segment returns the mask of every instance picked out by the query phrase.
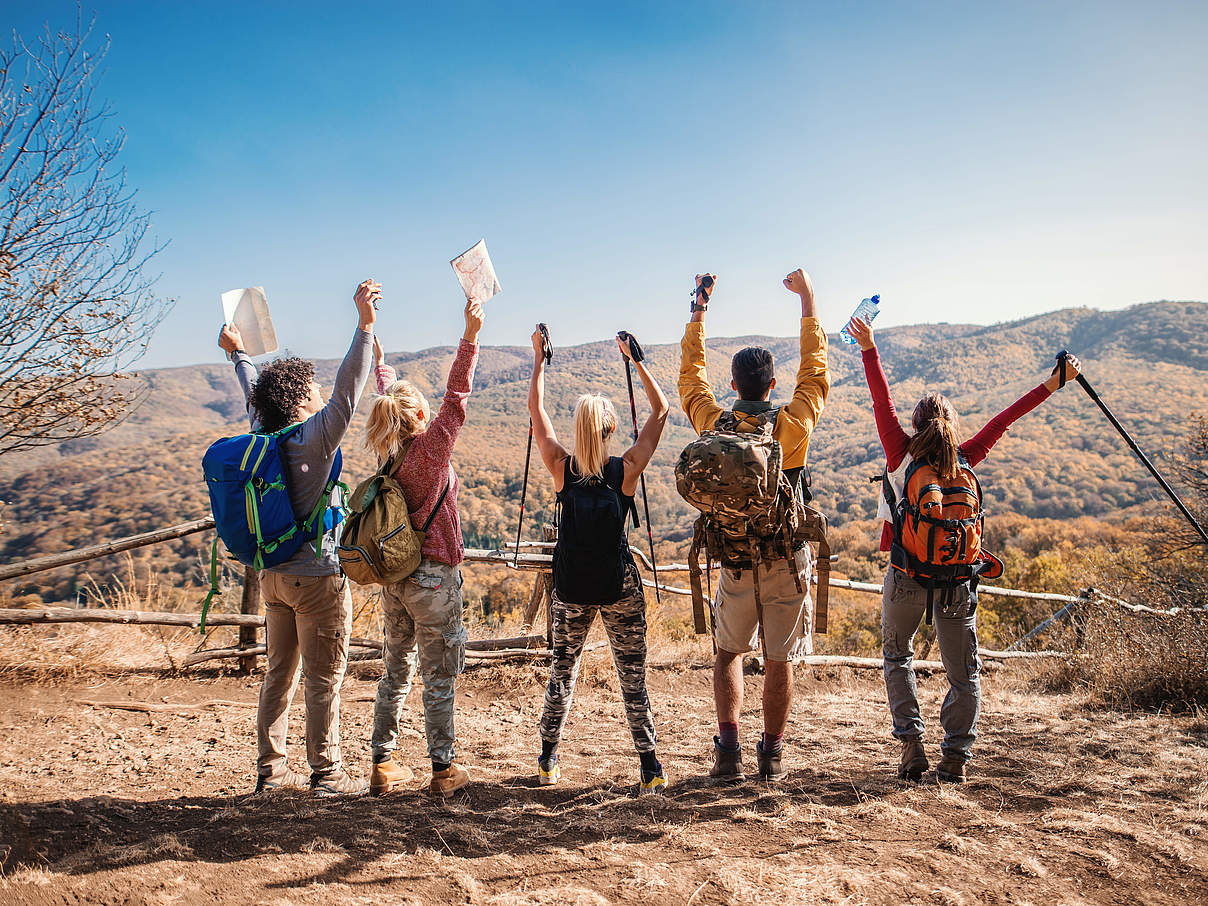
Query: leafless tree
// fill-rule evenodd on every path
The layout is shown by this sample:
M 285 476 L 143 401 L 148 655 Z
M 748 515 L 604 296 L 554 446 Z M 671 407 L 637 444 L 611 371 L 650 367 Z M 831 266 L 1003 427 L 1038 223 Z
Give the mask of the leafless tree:
M 27 43 L 14 33 L 11 47 L 0 50 L 0 454 L 99 434 L 128 414 L 145 397 L 145 383 L 129 369 L 145 352 L 149 338 L 171 305 L 150 292 L 153 278 L 143 275 L 148 260 L 162 248 L 148 240 L 149 215 L 139 210 L 118 159 L 126 136 L 111 124 L 111 109 L 94 96 L 108 42 L 92 41 L 93 26 L 78 19 L 73 33 L 53 33 L 48 27 L 36 43 Z

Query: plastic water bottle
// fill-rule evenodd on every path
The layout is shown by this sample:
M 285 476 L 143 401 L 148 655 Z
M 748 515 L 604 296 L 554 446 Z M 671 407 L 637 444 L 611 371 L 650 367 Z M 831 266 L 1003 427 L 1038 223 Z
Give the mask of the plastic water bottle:
M 875 318 L 879 312 L 879 294 L 875 294 L 869 298 L 863 299 L 852 314 L 852 318 L 859 318 L 870 324 Z M 846 323 L 840 333 L 841 338 L 847 345 L 855 345 L 858 341 L 848 332 Z

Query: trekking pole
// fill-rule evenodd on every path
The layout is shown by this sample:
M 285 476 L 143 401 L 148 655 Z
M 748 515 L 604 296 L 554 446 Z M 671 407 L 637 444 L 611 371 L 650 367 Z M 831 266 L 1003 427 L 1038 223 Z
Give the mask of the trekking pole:
M 1112 424 L 1198 534 L 1208 543 L 1208 534 L 1179 497 L 1139 447 L 1130 435 L 1101 399 L 1082 374 L 1078 374 L 1075 379 Z M 1058 353 L 1056 358 L 1060 375 L 1060 387 L 1066 384 L 1066 364 L 1069 354 L 1065 349 Z
M 658 581 L 654 542 L 650 520 L 646 486 L 644 472 L 640 476 L 640 483 L 643 500 L 644 512 L 650 550 L 650 558 L 656 595 L 656 601 L 661 604 L 661 595 Z M 633 437 L 635 444 L 638 439 L 638 431 L 636 417 L 636 406 L 632 378 L 632 370 L 629 357 L 625 357 L 625 362 L 627 383 L 633 428 Z M 644 354 L 636 339 L 626 331 L 620 331 L 617 336 L 629 345 L 631 355 L 635 362 L 643 362 Z
M 513 566 L 518 568 L 522 527 L 524 518 L 525 507 L 530 466 L 533 435 L 533 426 L 531 416 L 529 422 L 528 434 L 522 491 L 516 538 Z M 542 336 L 543 355 L 547 364 L 551 362 L 553 350 L 547 327 L 544 323 L 537 323 Z

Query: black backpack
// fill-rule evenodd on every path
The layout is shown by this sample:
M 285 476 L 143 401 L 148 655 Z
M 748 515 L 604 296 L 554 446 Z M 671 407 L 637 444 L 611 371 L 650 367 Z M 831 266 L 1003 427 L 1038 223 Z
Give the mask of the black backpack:
M 624 463 L 620 457 L 611 457 L 603 469 L 603 480 L 593 477 L 582 479 L 573 472 L 572 459 L 567 457 L 564 471 L 564 486 L 557 496 L 559 533 L 553 556 L 553 575 L 555 591 L 560 601 L 581 605 L 610 603 L 620 599 L 627 569 L 633 562 L 626 538 L 625 518 L 631 512 L 635 527 L 638 521 L 634 499 L 621 492 L 624 475 Z

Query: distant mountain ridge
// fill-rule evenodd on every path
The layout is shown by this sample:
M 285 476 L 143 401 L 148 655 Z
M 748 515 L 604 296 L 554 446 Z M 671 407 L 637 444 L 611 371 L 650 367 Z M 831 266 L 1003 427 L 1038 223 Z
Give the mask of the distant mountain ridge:
M 1190 412 L 1208 412 L 1208 305 L 1196 302 L 1154 302 L 1116 311 L 1072 308 L 992 326 L 939 324 L 889 328 L 876 333 L 882 359 L 903 418 L 925 390 L 940 390 L 952 397 L 967 435 L 1047 376 L 1056 351 L 1065 347 L 1081 356 L 1090 380 L 1146 449 L 1157 456 L 1178 446 Z M 211 364 L 147 371 L 150 397 L 125 423 L 103 436 L 0 459 L 0 500 L 7 501 L 0 557 L 9 561 L 200 517 L 208 510 L 199 464 L 206 445 L 218 436 L 244 430 L 244 405 L 230 365 Z M 1053 517 L 1108 516 L 1155 500 L 1155 485 L 1079 388 L 1071 386 L 1013 427 L 980 470 L 991 510 Z M 525 400 L 532 353 L 527 348 L 484 346 L 455 463 L 463 482 L 461 503 L 468 540 L 487 544 L 512 533 L 517 509 L 527 427 Z M 830 337 L 832 390 L 809 451 L 814 492 L 835 523 L 873 517 L 876 492 L 867 479 L 881 469 L 883 456 L 873 423 L 859 352 Z M 686 539 L 693 515 L 674 491 L 673 462 L 693 433 L 677 403 L 678 343 L 647 346 L 648 362 L 672 402 L 672 417 L 648 477 L 655 534 L 674 543 Z M 624 373 L 614 343 L 610 340 L 558 349 L 546 380 L 549 407 L 561 436 L 568 436 L 573 402 L 587 390 L 610 394 L 628 433 Z M 798 338 L 751 336 L 708 340 L 709 376 L 720 401 L 730 402 L 729 356 L 744 345 L 765 344 L 777 358 L 778 398 L 791 393 L 798 361 Z M 453 346 L 386 356 L 388 361 L 436 402 L 443 390 Z M 199 538 L 156 548 L 155 560 L 184 580 L 195 581 Z M 373 467 L 363 447 L 364 399 L 345 446 L 345 476 L 353 483 Z M 537 464 L 529 484 L 534 511 L 553 507 L 548 477 Z M 54 595 L 69 594 L 77 576 L 67 572 L 50 577 Z M 316 362 L 319 381 L 329 388 L 338 360 Z

